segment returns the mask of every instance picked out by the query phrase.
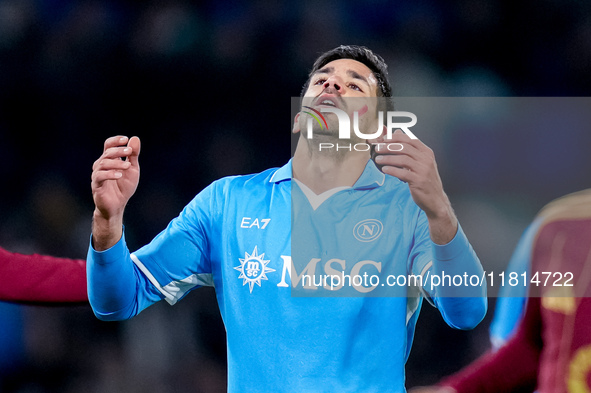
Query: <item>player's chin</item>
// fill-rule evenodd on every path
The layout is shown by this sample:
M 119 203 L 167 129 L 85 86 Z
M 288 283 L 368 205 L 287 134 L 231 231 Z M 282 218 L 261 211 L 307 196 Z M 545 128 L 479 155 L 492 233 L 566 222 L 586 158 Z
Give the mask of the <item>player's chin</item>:
M 334 132 L 330 130 L 322 130 L 316 131 L 315 130 L 313 138 L 316 142 L 321 143 L 331 143 L 335 144 L 343 141 L 338 139 L 338 132 Z

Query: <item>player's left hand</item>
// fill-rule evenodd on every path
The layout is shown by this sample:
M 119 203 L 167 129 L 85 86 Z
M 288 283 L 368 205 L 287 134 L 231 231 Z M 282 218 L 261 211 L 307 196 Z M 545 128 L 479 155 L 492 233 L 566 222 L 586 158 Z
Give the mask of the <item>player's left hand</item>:
M 368 141 L 368 143 L 377 144 L 375 162 L 382 167 L 382 172 L 394 176 L 407 183 L 409 186 L 412 197 L 416 204 L 425 212 L 430 223 L 432 239 L 437 243 L 443 244 L 452 239 L 457 228 L 457 222 L 449 200 L 443 189 L 442 182 L 438 171 L 434 153 L 431 149 L 418 139 L 412 139 L 401 131 L 397 130 L 392 134 L 392 138 L 387 140 L 385 135 Z M 434 233 L 433 223 L 440 220 L 444 222 L 443 227 L 449 227 L 443 230 L 448 234 L 441 233 L 442 228 L 439 228 L 439 233 Z M 439 238 L 442 234 L 444 239 Z
M 412 139 L 401 131 L 396 130 L 391 139 L 387 140 L 385 135 L 367 142 L 376 144 L 376 163 L 382 166 L 382 172 L 396 177 L 403 181 L 408 183 L 414 201 L 429 217 L 439 215 L 447 206 L 450 202 L 443 190 L 442 182 L 438 171 L 434 153 L 431 149 L 418 139 Z

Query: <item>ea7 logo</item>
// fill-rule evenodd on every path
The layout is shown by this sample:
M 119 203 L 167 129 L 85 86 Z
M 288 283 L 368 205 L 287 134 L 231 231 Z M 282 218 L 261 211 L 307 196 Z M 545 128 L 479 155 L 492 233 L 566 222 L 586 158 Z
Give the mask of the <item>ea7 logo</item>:
M 243 228 L 252 228 L 265 229 L 271 220 L 270 218 L 264 218 L 260 219 L 256 218 L 252 219 L 251 217 L 243 217 L 241 221 L 240 227 Z
M 370 242 L 376 239 L 380 236 L 383 231 L 383 224 L 379 220 L 375 219 L 366 219 L 356 224 L 353 230 L 353 234 L 356 239 L 362 242 Z

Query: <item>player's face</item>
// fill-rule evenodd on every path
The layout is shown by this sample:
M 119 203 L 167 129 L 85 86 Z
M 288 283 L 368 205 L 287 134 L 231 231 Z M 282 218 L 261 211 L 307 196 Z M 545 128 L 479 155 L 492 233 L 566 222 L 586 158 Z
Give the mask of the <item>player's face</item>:
M 353 120 L 353 112 L 358 111 L 360 115 L 360 128 L 373 125 L 376 112 L 377 80 L 371 70 L 364 64 L 351 59 L 338 59 L 327 64 L 312 75 L 307 89 L 302 100 L 302 105 L 321 111 L 322 107 L 335 107 L 344 111 L 349 114 L 351 120 Z M 324 112 L 323 114 L 328 123 L 328 130 L 314 129 L 314 133 L 322 135 L 323 131 L 334 135 L 335 129 L 338 133 L 338 120 L 335 114 Z M 306 130 L 307 115 L 299 117 L 300 130 Z

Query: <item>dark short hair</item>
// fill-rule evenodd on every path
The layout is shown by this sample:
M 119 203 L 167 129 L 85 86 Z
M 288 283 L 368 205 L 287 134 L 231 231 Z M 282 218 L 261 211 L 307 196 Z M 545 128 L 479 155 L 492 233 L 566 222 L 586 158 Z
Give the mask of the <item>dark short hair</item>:
M 314 63 L 312 69 L 309 74 L 308 79 L 304 85 L 301 92 L 302 98 L 309 86 L 312 75 L 327 64 L 335 60 L 342 59 L 351 59 L 359 62 L 365 65 L 370 69 L 377 79 L 378 88 L 377 95 L 384 97 L 392 97 L 392 89 L 388 77 L 387 65 L 382 57 L 376 54 L 369 49 L 363 46 L 351 45 L 342 45 L 320 55 Z

